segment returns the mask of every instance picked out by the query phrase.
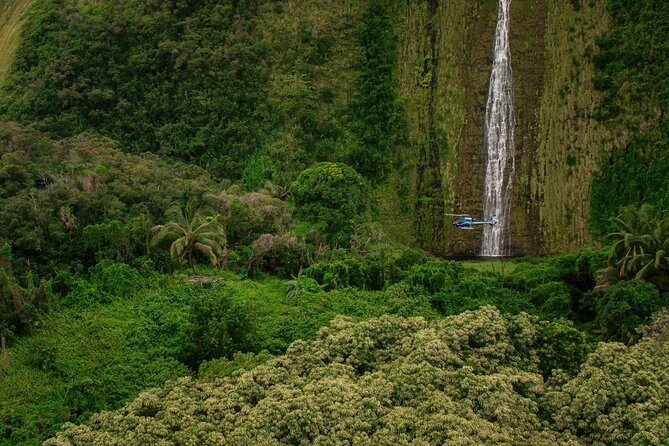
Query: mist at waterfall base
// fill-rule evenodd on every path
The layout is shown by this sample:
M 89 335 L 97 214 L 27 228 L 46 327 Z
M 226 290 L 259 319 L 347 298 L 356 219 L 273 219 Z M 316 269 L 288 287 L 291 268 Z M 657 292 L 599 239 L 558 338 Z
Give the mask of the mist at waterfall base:
M 484 137 L 484 142 L 487 153 L 484 200 L 484 219 L 495 214 L 499 222 L 496 226 L 484 226 L 479 257 L 493 257 L 506 256 L 510 254 L 508 233 L 510 213 L 511 185 L 514 168 L 514 160 L 513 156 L 514 142 L 513 86 L 509 40 L 509 8 L 512 0 L 500 0 L 498 17 L 493 46 L 493 59 L 486 110 Z

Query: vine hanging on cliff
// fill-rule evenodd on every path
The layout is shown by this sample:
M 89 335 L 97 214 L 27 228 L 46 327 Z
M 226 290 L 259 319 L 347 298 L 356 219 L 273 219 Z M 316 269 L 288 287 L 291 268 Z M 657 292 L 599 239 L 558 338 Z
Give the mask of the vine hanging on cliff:
M 428 0 L 428 11 L 429 15 L 425 29 L 427 40 L 424 50 L 425 54 L 423 58 L 424 66 L 422 80 L 429 80 L 427 98 L 427 113 L 425 121 L 421 123 L 421 129 L 424 136 L 420 144 L 417 171 L 415 214 L 416 229 L 419 236 L 419 242 L 422 247 L 439 250 L 443 245 L 444 227 L 444 206 L 440 154 L 434 119 L 435 111 L 435 99 L 437 88 L 437 67 L 438 63 L 437 48 L 437 30 L 434 23 L 439 4 L 438 0 Z

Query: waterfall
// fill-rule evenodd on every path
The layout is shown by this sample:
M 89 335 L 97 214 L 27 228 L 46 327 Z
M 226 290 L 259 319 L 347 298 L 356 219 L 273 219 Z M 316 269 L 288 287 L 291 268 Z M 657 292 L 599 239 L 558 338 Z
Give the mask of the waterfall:
M 509 7 L 512 0 L 500 0 L 498 18 L 493 46 L 494 58 L 491 73 L 486 111 L 484 139 L 487 152 L 484 205 L 486 219 L 493 215 L 497 215 L 498 225 L 484 227 L 480 256 L 503 256 L 509 254 L 508 230 L 509 226 L 511 190 L 511 182 L 514 170 L 513 146 L 514 140 L 513 87 L 509 40 Z

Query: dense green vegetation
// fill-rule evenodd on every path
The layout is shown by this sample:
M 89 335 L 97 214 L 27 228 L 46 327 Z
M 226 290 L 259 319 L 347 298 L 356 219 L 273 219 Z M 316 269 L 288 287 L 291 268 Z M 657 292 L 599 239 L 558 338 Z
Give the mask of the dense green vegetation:
M 325 254 L 336 243 L 347 243 L 353 235 L 364 239 L 367 229 L 360 224 L 366 222 L 370 205 L 366 198 L 364 181 L 354 170 L 344 164 L 332 165 L 324 177 L 312 174 L 328 164 L 318 165 L 298 177 L 292 189 L 299 226 L 293 225 L 292 210 L 286 199 L 286 190 L 269 184 L 267 189 L 248 193 L 236 186 L 224 187 L 213 180 L 205 170 L 192 165 L 170 164 L 151 154 L 133 155 L 121 153 L 115 141 L 83 135 L 55 142 L 39 132 L 5 124 L 0 126 L 0 178 L 3 182 L 0 191 L 0 216 L 4 223 L 0 229 L 0 333 L 6 337 L 20 332 L 34 319 L 45 302 L 67 295 L 70 291 L 70 275 L 84 273 L 101 260 L 121 261 L 138 267 L 148 262 L 160 270 L 174 270 L 185 264 L 192 268 L 197 262 L 209 262 L 251 274 L 257 271 L 270 271 L 284 277 L 295 275 L 316 256 Z M 202 206 L 195 210 L 192 200 L 199 200 Z
M 291 185 L 291 195 L 296 208 L 296 216 L 316 224 L 324 224 L 324 230 L 331 242 L 348 242 L 352 237 L 356 223 L 363 223 L 370 206 L 368 197 L 369 191 L 362 177 L 352 168 L 344 164 L 324 162 L 315 165 L 303 171 Z
M 163 289 L 171 280 L 146 270 L 138 271 L 122 264 L 101 263 L 91 272 L 90 279 L 77 281 L 73 290 L 55 312 L 40 315 L 33 323 L 33 335 L 11 342 L 9 359 L 1 364 L 0 417 L 0 445 L 39 444 L 42 439 L 54 434 L 64 420 L 86 420 L 93 412 L 118 407 L 119 402 L 127 400 L 148 387 L 160 385 L 167 379 L 175 379 L 191 372 L 182 362 L 187 334 L 188 303 L 195 290 Z
M 60 2 L 41 0 L 33 3 L 23 27 L 23 37 L 0 97 L 0 118 L 39 128 L 60 139 L 84 132 L 98 133 L 120 141 L 123 150 L 139 153 L 148 151 L 201 165 L 217 176 L 242 181 L 251 188 L 261 187 L 267 179 L 287 187 L 297 174 L 317 161 L 346 162 L 371 181 L 387 178 L 391 172 L 406 174 L 406 145 L 416 154 L 421 143 L 408 141 L 405 120 L 419 112 L 401 104 L 397 78 L 400 61 L 398 26 L 399 2 L 391 0 L 364 1 L 346 6 L 333 4 L 305 5 L 299 18 L 289 17 L 298 3 L 251 0 L 222 4 L 211 1 L 191 2 L 187 5 L 152 2 Z M 606 97 L 596 112 L 613 134 L 625 133 L 621 144 L 603 158 L 592 187 L 591 233 L 601 238 L 609 231 L 608 220 L 624 206 L 647 201 L 660 211 L 669 207 L 666 184 L 667 146 L 667 59 L 667 8 L 664 2 L 609 0 L 610 28 L 598 41 L 598 48 L 588 48 L 583 62 L 574 59 L 574 71 L 582 63 L 595 64 L 594 84 Z M 422 90 L 431 85 L 430 64 L 445 63 L 425 54 L 407 64 Z M 395 192 L 402 193 L 402 213 L 422 201 L 404 203 L 417 185 L 408 182 Z M 579 2 L 570 2 L 576 13 L 587 7 Z M 570 166 L 579 156 L 569 153 Z M 418 189 L 416 199 L 426 195 Z
M 315 161 L 341 161 L 357 164 L 361 174 L 371 178 L 380 178 L 403 134 L 394 79 L 397 41 L 387 9 L 389 1 L 372 1 L 358 28 L 315 31 L 302 24 L 297 35 L 277 40 L 267 36 L 268 28 L 281 23 L 289 12 L 280 4 L 264 0 L 250 0 L 225 4 L 209 1 L 190 2 L 186 5 L 160 2 L 118 2 L 107 0 L 93 4 L 71 0 L 65 2 L 37 1 L 31 8 L 8 82 L 3 86 L 0 102 L 0 117 L 33 126 L 58 138 L 72 136 L 82 132 L 95 132 L 118 140 L 125 149 L 135 153 L 148 151 L 205 166 L 211 173 L 259 188 L 267 178 L 285 186 L 302 170 Z M 337 77 L 343 75 L 338 61 L 330 62 L 343 51 L 350 51 L 349 91 L 341 91 Z M 351 38 L 353 48 L 338 48 L 337 38 Z
M 669 24 L 667 20 L 669 4 L 650 0 L 631 1 L 623 0 L 609 0 L 608 4 L 612 22 L 609 31 L 598 40 L 599 52 L 593 59 L 597 73 L 594 81 L 595 87 L 603 91 L 605 98 L 600 109 L 600 118 L 610 126 L 622 128 L 628 135 L 628 142 L 623 146 L 615 147 L 612 153 L 608 155 L 593 182 L 591 224 L 594 233 L 601 236 L 610 232 L 611 228 L 607 223 L 608 218 L 616 214 L 625 206 L 646 203 L 653 205 L 657 211 L 669 210 L 669 183 L 666 178 L 669 171 L 669 118 L 665 112 L 669 107 L 669 59 L 665 56 L 669 51 Z
M 543 261 L 526 261 L 507 264 L 505 273 L 425 257 L 419 252 L 379 245 L 366 254 L 355 255 L 333 252 L 290 281 L 267 276 L 254 280 L 204 269 L 219 281 L 210 288 L 184 283 L 185 276 L 156 273 L 146 266 L 139 270 L 122 263 L 101 261 L 88 274 L 71 278 L 68 295 L 31 323 L 31 335 L 13 339 L 8 360 L 0 374 L 0 444 L 35 444 L 56 432 L 63 421 L 85 422 L 93 412 L 115 408 L 133 398 L 137 392 L 179 376 L 202 376 L 209 381 L 282 354 L 293 341 L 313 339 L 320 328 L 342 313 L 360 321 L 392 314 L 405 317 L 420 316 L 432 321 L 493 305 L 507 315 L 532 320 L 534 337 L 539 335 L 532 372 L 547 379 L 557 369 L 575 377 L 588 352 L 595 349 L 596 332 L 602 332 L 603 339 L 620 340 L 639 339 L 633 328 L 646 323 L 657 308 L 667 304 L 667 294 L 660 295 L 652 285 L 624 281 L 599 294 L 593 294 L 597 272 L 604 266 L 605 253 L 591 250 Z M 238 351 L 254 353 L 259 356 L 234 355 Z M 592 328 L 589 334 L 576 328 Z
M 30 10 L 23 32 L 23 41 L 17 52 L 10 81 L 4 90 L 0 112 L 7 119 L 32 124 L 58 138 L 93 131 L 115 138 L 134 153 L 152 151 L 184 160 L 200 162 L 216 172 L 232 178 L 242 178 L 248 160 L 262 144 L 271 118 L 267 104 L 266 84 L 269 73 L 265 60 L 267 50 L 256 32 L 255 10 L 259 2 L 249 1 L 213 5 L 209 2 L 191 2 L 187 4 L 156 2 L 124 2 L 105 1 L 97 3 L 38 1 Z
M 365 56 L 359 61 L 360 73 L 358 84 L 358 94 L 353 105 L 354 114 L 357 118 L 353 127 L 358 137 L 358 141 L 347 161 L 350 165 L 354 165 L 361 174 L 370 179 L 382 178 L 388 173 L 391 161 L 396 162 L 397 147 L 405 137 L 405 125 L 400 110 L 395 73 L 398 55 L 398 39 L 393 24 L 393 0 L 371 0 L 362 17 L 363 24 L 359 33 L 359 40 Z
M 55 142 L 38 133 L 11 125 L 0 125 L 0 134 L 2 165 L 0 169 L 3 225 L 0 229 L 0 240 L 11 242 L 17 268 L 25 269 L 27 261 L 38 274 L 76 260 L 89 265 L 95 261 L 96 251 L 125 260 L 144 253 L 151 221 L 161 217 L 171 205 L 216 189 L 207 172 L 193 166 L 169 164 L 152 155 L 123 155 L 114 141 L 83 134 L 71 139 Z
M 665 327 L 630 349 L 620 344 L 601 344 L 576 376 L 560 374 L 545 382 L 538 372 L 547 347 L 556 345 L 539 321 L 526 315 L 504 316 L 491 307 L 429 323 L 422 318 L 384 317 L 357 324 L 341 317 L 319 332 L 316 341 L 295 341 L 284 356 L 218 381 L 197 383 L 188 377 L 144 393 L 119 411 L 94 415 L 89 426 L 66 425 L 56 438 L 44 443 L 48 445 L 85 445 L 94 443 L 135 444 L 256 444 L 289 445 L 302 444 L 427 445 L 456 444 L 539 445 L 570 444 L 661 444 L 666 433 L 668 388 L 665 376 L 669 358 L 668 344 L 660 339 L 666 335 L 666 312 L 658 324 Z M 571 345 L 585 347 L 582 339 L 571 339 Z M 652 386 L 652 394 L 642 390 Z
M 663 290 L 669 286 L 667 281 L 669 270 L 669 214 L 661 219 L 655 217 L 652 206 L 645 204 L 639 208 L 625 207 L 617 218 L 610 219 L 615 231 L 610 233 L 607 238 L 613 244 L 608 261 L 609 268 L 605 272 L 617 278 L 626 280 L 635 279 L 645 280 L 654 283 L 658 289 Z
M 213 266 L 218 266 L 219 258 L 224 255 L 224 247 L 226 243 L 225 228 L 222 223 L 218 221 L 218 216 L 205 216 L 195 200 L 191 199 L 183 208 L 179 207 L 173 212 L 174 221 L 170 221 L 164 225 L 156 225 L 151 230 L 156 233 L 151 243 L 157 245 L 166 240 L 171 241 L 170 248 L 170 255 L 173 260 L 180 260 L 187 259 L 189 269 L 195 269 L 194 256 L 197 251 L 206 256 Z
M 666 2 L 608 0 L 611 26 L 587 52 L 595 69 L 594 85 L 603 94 L 597 117 L 623 143 L 604 158 L 592 186 L 591 229 L 604 245 L 554 257 L 472 262 L 448 261 L 390 239 L 379 219 L 407 240 L 438 248 L 446 246 L 443 207 L 468 160 L 457 160 L 460 135 L 443 126 L 441 120 L 469 120 L 464 111 L 440 110 L 447 98 L 464 101 L 457 81 L 460 58 L 470 69 L 475 55 L 440 40 L 454 19 L 435 1 L 310 2 L 294 0 L 189 1 L 35 0 L 24 19 L 20 44 L 0 88 L 0 335 L 0 445 L 169 444 L 440 444 L 587 445 L 667 444 L 668 430 L 669 237 L 668 23 Z M 416 26 L 417 42 L 405 43 L 403 20 Z M 583 1 L 563 0 L 576 16 L 587 7 Z M 580 161 L 569 151 L 567 163 L 574 168 Z M 471 2 L 464 11 L 486 15 Z M 0 26 L 19 27 L 17 16 Z M 574 80 L 580 63 L 573 55 Z
M 0 229 L 2 293 L 1 303 L 0 331 L 5 336 L 22 329 L 36 315 L 36 311 L 44 301 L 69 292 L 68 275 L 72 272 L 82 272 L 104 259 L 116 260 L 140 265 L 151 257 L 160 267 L 170 267 L 166 257 L 150 251 L 150 229 L 174 203 L 215 190 L 213 182 L 205 171 L 194 166 L 170 165 L 152 155 L 125 155 L 118 150 L 115 141 L 83 135 L 56 143 L 38 133 L 9 125 L 0 125 L 0 176 L 3 186 L 0 190 L 0 213 L 3 223 Z M 48 283 L 42 279 L 56 278 Z
M 587 338 L 633 342 L 640 338 L 634 329 L 667 303 L 666 282 L 667 266 L 662 243 L 666 243 L 666 219 L 638 218 L 643 209 L 619 216 L 620 232 L 614 233 L 605 284 L 638 276 L 655 284 L 623 281 L 593 294 L 608 254 L 594 249 L 546 260 L 501 264 L 494 271 L 426 257 L 422 252 L 391 244 L 368 220 L 372 217 L 364 180 L 345 164 L 320 163 L 298 175 L 289 191 L 269 184 L 266 189 L 250 193 L 232 185 L 223 190 L 204 170 L 188 165 L 170 164 L 152 155 L 124 155 L 113 141 L 84 135 L 55 142 L 35 131 L 5 124 L 2 128 L 2 233 L 0 259 L 1 334 L 9 341 L 9 356 L 0 360 L 0 439 L 3 444 L 35 444 L 56 432 L 63 421 L 85 422 L 93 412 L 117 408 L 142 390 L 184 375 L 196 376 L 198 368 L 207 379 L 281 355 L 293 341 L 311 338 L 340 313 L 362 320 L 389 314 L 433 320 L 494 304 L 503 314 L 533 314 L 544 337 L 557 340 L 538 355 L 541 359 L 534 371 L 547 379 L 558 368 L 575 375 L 592 345 L 584 343 Z M 219 281 L 210 289 L 184 284 L 184 276 L 169 274 L 194 265 Z M 211 262 L 239 275 L 225 274 L 203 266 Z M 292 280 L 261 276 L 266 271 Z M 234 356 L 239 351 L 260 356 Z M 159 235 L 172 235 L 161 244 Z M 587 336 L 576 328 L 592 330 Z M 255 276 L 261 281 L 237 278 Z

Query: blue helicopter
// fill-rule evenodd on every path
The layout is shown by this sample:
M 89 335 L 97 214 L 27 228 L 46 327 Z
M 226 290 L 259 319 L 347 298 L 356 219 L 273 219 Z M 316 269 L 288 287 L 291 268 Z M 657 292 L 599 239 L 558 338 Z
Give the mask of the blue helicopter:
M 453 215 L 460 217 L 452 224 L 460 229 L 474 229 L 473 225 L 474 226 L 479 225 L 484 225 L 495 226 L 498 222 L 496 215 L 492 215 L 488 220 L 480 220 L 474 219 L 467 215 Z

